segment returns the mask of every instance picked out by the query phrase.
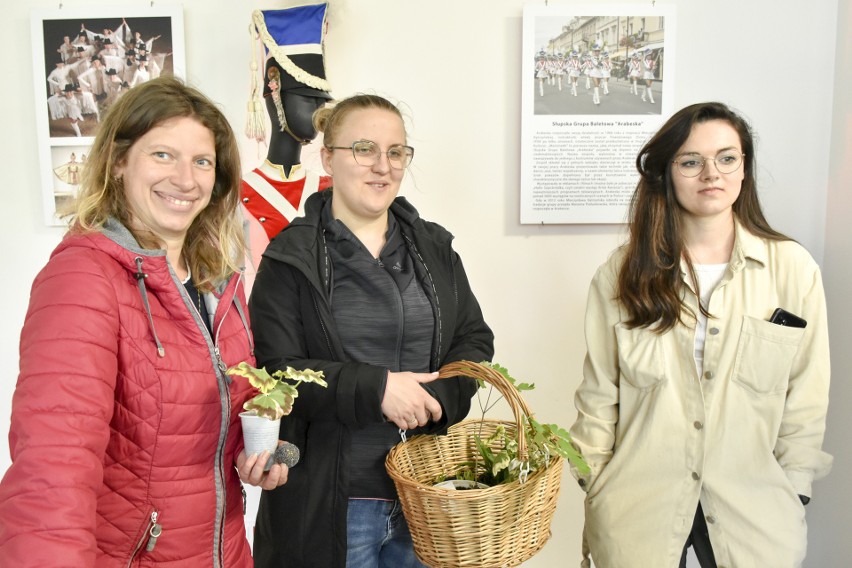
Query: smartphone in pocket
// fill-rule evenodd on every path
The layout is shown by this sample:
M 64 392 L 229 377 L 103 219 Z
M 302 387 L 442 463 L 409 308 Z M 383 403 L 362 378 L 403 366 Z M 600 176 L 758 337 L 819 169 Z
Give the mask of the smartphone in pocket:
M 806 320 L 787 311 L 781 308 L 777 308 L 768 321 L 779 325 L 798 328 L 805 328 L 807 324 Z

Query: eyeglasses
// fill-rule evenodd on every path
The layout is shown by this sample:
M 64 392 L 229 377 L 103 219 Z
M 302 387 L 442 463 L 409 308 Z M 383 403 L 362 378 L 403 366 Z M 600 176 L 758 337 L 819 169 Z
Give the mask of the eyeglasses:
M 414 148 L 410 146 L 397 144 L 390 146 L 386 152 L 382 152 L 376 143 L 368 140 L 358 140 L 353 142 L 351 146 L 339 147 L 341 146 L 326 146 L 328 150 L 341 149 L 351 150 L 356 163 L 363 166 L 372 166 L 378 163 L 382 154 L 385 154 L 391 167 L 395 169 L 404 169 L 409 166 L 413 158 L 414 152 Z
M 708 158 L 695 154 L 686 154 L 676 157 L 673 161 L 681 175 L 690 178 L 698 176 L 704 170 L 707 160 L 713 160 L 717 171 L 723 174 L 729 174 L 738 170 L 742 164 L 745 154 L 735 150 L 724 150 L 718 154 L 713 158 Z

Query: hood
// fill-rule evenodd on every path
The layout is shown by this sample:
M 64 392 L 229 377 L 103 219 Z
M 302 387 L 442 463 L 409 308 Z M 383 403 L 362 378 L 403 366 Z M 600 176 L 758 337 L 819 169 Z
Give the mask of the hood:
M 314 275 L 319 274 L 327 275 L 327 270 L 322 266 L 325 255 L 325 248 L 321 227 L 322 210 L 333 197 L 333 186 L 325 190 L 313 194 L 305 201 L 305 215 L 296 218 L 273 239 L 264 251 L 263 256 L 290 264 L 299 269 L 320 288 L 323 287 Z M 403 233 L 408 233 L 406 226 L 431 225 L 422 221 L 416 209 L 403 197 L 396 197 L 390 208 L 397 220 L 401 222 Z
M 316 275 L 322 275 L 323 280 L 327 280 L 328 270 L 324 263 L 325 256 L 323 238 L 321 227 L 321 213 L 323 208 L 333 197 L 333 187 L 311 195 L 305 202 L 305 216 L 296 218 L 273 239 L 264 251 L 263 256 L 290 264 L 301 271 L 319 288 L 324 289 Z M 409 240 L 430 239 L 440 246 L 447 246 L 453 239 L 453 235 L 438 224 L 422 220 L 417 210 L 405 197 L 397 196 L 389 208 L 400 224 L 403 235 Z
M 177 275 L 167 261 L 165 249 L 145 249 L 140 246 L 131 232 L 117 219 L 110 217 L 99 231 L 85 233 L 68 232 L 62 241 L 53 252 L 51 256 L 58 254 L 75 247 L 85 248 L 98 251 L 111 257 L 121 266 L 135 275 L 138 271 L 137 259 L 141 259 L 144 265 L 145 273 L 149 275 L 147 283 L 149 287 L 160 285 L 171 285 L 173 277 L 177 282 Z M 216 284 L 216 294 L 220 295 L 227 286 L 228 280 Z
M 109 218 L 103 227 L 98 232 L 82 233 L 68 232 L 62 241 L 53 252 L 52 256 L 57 255 L 75 248 L 84 248 L 94 250 L 107 255 L 113 259 L 121 266 L 134 274 L 137 270 L 135 259 L 140 256 L 144 261 L 147 269 L 157 267 L 159 271 L 168 271 L 165 250 L 150 250 L 142 248 L 127 228 L 114 218 Z
M 329 187 L 328 189 L 315 193 L 308 198 L 305 203 L 305 216 L 295 219 L 289 226 L 307 223 L 313 226 L 317 226 L 322 208 L 333 197 L 333 187 Z M 420 219 L 418 211 L 402 196 L 397 196 L 390 207 L 395 216 L 405 223 L 413 225 Z
M 51 255 L 72 254 L 75 249 L 86 249 L 109 257 L 128 272 L 129 277 L 135 281 L 141 298 L 152 335 L 159 356 L 164 357 L 164 350 L 158 338 L 149 303 L 149 293 L 153 292 L 172 298 L 177 302 L 182 302 L 190 310 L 192 305 L 187 293 L 167 259 L 165 249 L 143 249 L 126 227 L 114 218 L 109 218 L 100 231 L 85 233 L 68 233 Z M 222 294 L 228 286 L 228 280 L 218 286 L 216 293 L 204 295 L 210 310 L 215 313 Z M 197 311 L 194 315 L 200 327 L 204 325 Z M 235 302 L 240 312 L 239 303 Z M 174 297 L 176 293 L 180 298 Z

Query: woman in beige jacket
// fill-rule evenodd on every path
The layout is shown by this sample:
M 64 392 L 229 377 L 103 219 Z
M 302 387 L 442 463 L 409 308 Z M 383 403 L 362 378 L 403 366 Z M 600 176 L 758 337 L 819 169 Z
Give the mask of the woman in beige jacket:
M 583 381 L 574 398 L 579 415 L 570 432 L 591 466 L 591 474 L 577 479 L 587 493 L 585 538 L 597 568 L 685 567 L 686 551 L 692 545 L 702 567 L 800 567 L 806 551 L 805 505 L 811 496 L 811 482 L 829 471 L 832 457 L 821 451 L 828 400 L 829 362 L 826 310 L 819 268 L 803 247 L 771 228 L 763 216 L 756 191 L 753 138 L 747 123 L 723 104 L 703 102 L 678 111 L 641 150 L 636 163 L 641 176 L 631 203 L 629 240 L 598 270 L 591 285 L 586 317 L 587 354 Z

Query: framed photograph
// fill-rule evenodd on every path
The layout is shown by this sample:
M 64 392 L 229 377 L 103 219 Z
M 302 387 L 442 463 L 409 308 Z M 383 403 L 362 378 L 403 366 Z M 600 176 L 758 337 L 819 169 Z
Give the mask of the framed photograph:
M 675 6 L 661 3 L 629 5 L 600 2 L 591 4 L 526 5 L 524 9 L 522 75 L 521 224 L 625 224 L 637 176 L 634 162 L 639 149 L 673 111 L 674 89 L 676 85 L 674 37 L 676 29 Z
M 73 200 L 85 166 L 86 156 L 100 125 L 101 116 L 127 91 L 161 74 L 185 77 L 185 52 L 182 8 L 178 6 L 146 6 L 118 7 L 79 7 L 32 11 L 31 15 L 34 88 L 39 162 L 41 168 L 45 223 L 49 225 L 61 224 L 56 212 Z

